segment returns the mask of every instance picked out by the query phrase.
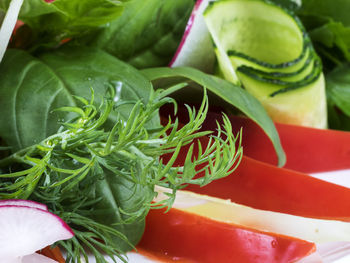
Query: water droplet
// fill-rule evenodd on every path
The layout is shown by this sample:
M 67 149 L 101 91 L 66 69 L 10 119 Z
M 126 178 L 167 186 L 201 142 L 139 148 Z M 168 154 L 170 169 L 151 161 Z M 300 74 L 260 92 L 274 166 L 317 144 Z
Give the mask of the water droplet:
M 272 248 L 276 248 L 277 246 L 277 241 L 275 240 L 274 239 L 271 243 Z
M 115 86 L 115 95 L 114 100 L 115 102 L 119 101 L 119 100 L 121 96 L 122 89 L 123 83 L 120 81 L 115 81 L 117 82 L 113 83 Z

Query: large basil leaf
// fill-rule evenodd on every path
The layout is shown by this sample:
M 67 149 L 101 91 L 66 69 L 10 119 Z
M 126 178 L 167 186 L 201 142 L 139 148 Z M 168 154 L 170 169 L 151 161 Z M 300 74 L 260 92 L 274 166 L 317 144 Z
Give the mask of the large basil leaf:
M 92 46 L 97 46 L 103 49 L 121 59 L 128 62 L 138 68 L 150 67 L 167 65 L 170 61 L 181 39 L 190 14 L 194 4 L 194 0 L 133 0 L 125 4 L 125 8 L 121 17 L 109 23 L 107 27 L 102 28 L 94 34 L 92 34 L 85 38 L 77 41 Z
M 187 78 L 206 88 L 233 106 L 237 108 L 249 117 L 264 129 L 265 133 L 268 135 L 276 150 L 278 157 L 280 166 L 285 165 L 286 157 L 280 142 L 279 136 L 273 123 L 260 102 L 242 88 L 222 79 L 204 73 L 198 70 L 191 68 L 152 68 L 140 71 L 152 81 L 160 79 L 171 78 Z M 180 79 L 181 83 L 184 80 Z
M 127 118 L 133 103 L 141 99 L 146 101 L 152 88 L 150 82 L 131 66 L 100 50 L 79 47 L 81 48 L 60 49 L 55 52 L 44 54 L 38 59 L 31 56 L 23 51 L 9 49 L 0 65 L 0 136 L 14 151 L 37 143 L 57 131 L 58 126 L 57 121 L 65 117 L 52 110 L 61 106 L 74 105 L 73 95 L 78 95 L 84 97 L 91 98 L 90 88 L 95 89 L 97 104 L 101 101 L 109 85 L 115 86 L 117 93 L 116 99 L 132 102 L 118 108 L 118 113 Z M 159 122 L 154 119 L 154 124 Z
M 97 27 L 105 24 L 121 15 L 123 8 L 123 0 L 119 1 L 107 0 L 56 0 L 50 3 L 48 3 L 43 0 L 24 0 L 19 17 L 23 21 L 32 28 L 33 45 L 57 45 L 61 40 L 66 38 L 84 34 Z M 11 0 L 0 0 L 0 9 L 6 10 Z
M 58 127 L 57 121 L 64 117 L 52 112 L 52 110 L 63 105 L 74 105 L 74 101 L 72 97 L 72 93 L 62 82 L 49 67 L 39 61 L 23 51 L 13 50 L 8 50 L 5 55 L 0 65 L 0 109 L 1 113 L 0 122 L 0 137 L 15 151 L 39 142 L 50 135 L 57 131 Z

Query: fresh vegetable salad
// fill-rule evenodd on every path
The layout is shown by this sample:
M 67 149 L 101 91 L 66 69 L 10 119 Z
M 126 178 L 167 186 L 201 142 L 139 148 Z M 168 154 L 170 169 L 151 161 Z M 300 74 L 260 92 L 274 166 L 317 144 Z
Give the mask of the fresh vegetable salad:
M 350 190 L 347 184 L 350 165 L 350 115 L 349 20 L 350 2 L 339 0 L 118 0 L 0 0 L 0 208 L 2 232 L 0 242 L 0 262 L 128 262 L 136 252 L 158 261 L 259 263 L 312 262 L 332 262 L 348 253 L 347 246 L 350 241 Z

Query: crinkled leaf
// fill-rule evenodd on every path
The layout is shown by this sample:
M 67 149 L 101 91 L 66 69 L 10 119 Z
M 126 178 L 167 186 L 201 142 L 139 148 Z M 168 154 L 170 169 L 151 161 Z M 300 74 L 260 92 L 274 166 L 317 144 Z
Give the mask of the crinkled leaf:
M 100 28 L 96 33 L 78 41 L 78 42 L 93 46 L 97 46 L 119 58 L 139 68 L 168 65 L 182 37 L 188 19 L 194 4 L 194 0 L 133 0 L 125 4 L 125 8 L 121 17 L 109 23 L 107 27 Z

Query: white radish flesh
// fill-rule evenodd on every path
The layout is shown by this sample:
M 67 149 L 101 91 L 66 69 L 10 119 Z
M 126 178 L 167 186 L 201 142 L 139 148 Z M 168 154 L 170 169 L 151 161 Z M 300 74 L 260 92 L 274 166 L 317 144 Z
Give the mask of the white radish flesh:
M 215 60 L 215 55 L 212 41 L 208 30 L 203 17 L 203 13 L 209 2 L 208 0 L 198 0 L 195 5 L 185 30 L 185 32 L 178 48 L 172 60 L 169 65 L 171 67 L 190 66 L 201 70 L 205 72 L 212 73 L 214 68 Z
M 24 206 L 29 207 L 36 208 L 48 211 L 48 209 L 46 205 L 44 204 L 29 200 L 15 199 L 10 199 L 6 200 L 0 200 L 0 206 L 8 205 L 19 206 Z
M 22 263 L 57 263 L 57 261 L 51 259 L 45 256 L 35 253 L 34 254 L 26 256 L 25 255 L 22 259 Z
M 6 206 L 0 206 L 0 258 L 14 258 L 32 254 L 39 250 L 60 240 L 65 240 L 73 237 L 74 234 L 67 224 L 54 214 L 44 210 L 30 207 L 22 206 L 4 205 Z

